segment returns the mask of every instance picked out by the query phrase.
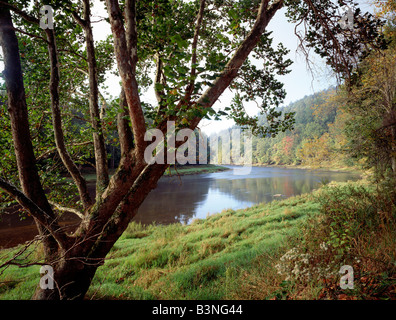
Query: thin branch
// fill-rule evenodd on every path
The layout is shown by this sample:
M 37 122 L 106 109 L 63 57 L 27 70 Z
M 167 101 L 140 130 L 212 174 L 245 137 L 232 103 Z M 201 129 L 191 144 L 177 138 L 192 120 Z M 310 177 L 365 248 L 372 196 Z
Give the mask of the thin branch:
M 125 33 L 126 31 L 126 37 L 128 53 L 130 54 L 133 71 L 134 73 L 136 70 L 136 66 L 138 61 L 137 50 L 137 41 L 138 37 L 137 33 L 136 16 L 136 0 L 126 0 L 125 5 L 126 28 Z
M 98 75 L 94 41 L 90 18 L 91 12 L 89 0 L 83 0 L 83 19 L 78 18 L 77 14 L 75 14 L 77 21 L 83 28 L 85 35 L 86 48 L 88 65 L 88 69 L 89 89 L 90 93 L 89 98 L 89 106 L 91 121 L 93 129 L 94 152 L 95 156 L 96 172 L 97 177 L 96 190 L 96 198 L 100 197 L 102 192 L 108 185 L 109 181 L 108 164 L 106 152 L 105 141 L 101 119 L 101 114 L 99 110 L 99 102 Z
M 74 10 L 70 10 L 71 13 L 74 19 L 78 24 L 84 28 L 88 27 L 87 26 L 87 21 L 81 18 Z
M 156 56 L 156 73 L 155 77 L 154 86 L 155 93 L 157 100 L 159 106 L 161 106 L 162 98 L 165 94 L 164 90 L 159 90 L 157 85 L 163 84 L 162 83 L 161 79 L 163 79 L 162 77 L 162 73 L 163 63 L 160 55 L 158 54 L 160 53 L 156 53 L 155 58 Z
M 99 89 L 98 92 L 99 97 L 102 101 L 102 107 L 100 113 L 100 119 L 102 120 L 104 117 L 105 111 L 108 106 L 107 102 L 105 98 L 102 93 L 101 93 Z M 85 75 L 89 76 L 89 73 L 85 70 L 78 67 L 75 69 L 80 72 L 85 74 Z
M 93 203 L 93 202 L 88 191 L 86 182 L 84 178 L 74 162 L 71 158 L 67 150 L 64 139 L 64 135 L 62 127 L 62 121 L 59 103 L 59 85 L 60 81 L 59 76 L 59 62 L 56 44 L 56 39 L 54 30 L 46 29 L 47 38 L 49 43 L 48 48 L 50 59 L 51 68 L 50 91 L 51 101 L 52 119 L 56 146 L 60 157 L 65 166 L 75 181 L 84 208 L 90 207 Z
M 35 38 L 39 39 L 43 41 L 48 44 L 48 40 L 40 36 L 24 31 L 18 28 L 15 28 L 14 26 L 14 30 L 18 32 L 29 36 Z
M 46 151 L 39 156 L 37 157 L 37 161 L 38 161 L 57 151 L 57 147 L 50 149 Z M 94 143 L 91 141 L 85 141 L 87 142 L 73 143 L 66 145 L 66 147 L 81 146 L 83 146 L 88 145 Z
M 120 106 L 123 110 L 117 114 L 117 126 L 120 145 L 121 153 L 122 156 L 127 156 L 134 146 L 133 139 L 133 135 L 129 124 L 128 117 L 129 116 L 128 111 L 128 106 L 126 100 L 124 89 L 122 87 L 120 97 Z
M 185 93 L 184 101 L 188 104 L 190 100 L 194 89 L 195 83 L 196 74 L 197 54 L 197 49 L 198 41 L 200 30 L 202 24 L 206 2 L 206 0 L 201 0 L 200 4 L 200 8 L 198 14 L 194 35 L 192 46 L 191 72 L 191 79 L 189 84 L 186 90 L 186 95 Z
M 269 0 L 262 0 L 260 6 L 256 20 L 250 32 L 235 52 L 233 56 L 226 65 L 224 70 L 208 90 L 204 93 L 202 95 L 196 103 L 206 108 L 210 107 L 217 101 L 220 96 L 238 74 L 239 69 L 247 58 L 260 39 L 261 36 L 264 32 L 268 24 L 277 11 L 283 6 L 283 0 L 278 0 L 274 2 L 268 8 Z M 191 122 L 190 128 L 195 128 L 201 119 L 198 117 Z
M 9 2 L 0 1 L 0 4 L 4 6 L 9 8 L 10 10 L 14 12 L 20 16 L 25 20 L 34 24 L 38 25 L 40 24 L 40 20 L 28 14 L 20 9 L 16 6 L 12 4 L 7 3 Z
M 69 212 L 73 213 L 79 217 L 79 218 L 83 220 L 84 218 L 84 214 L 79 211 L 79 210 L 72 208 L 65 207 L 57 203 L 50 201 L 48 202 L 58 210 L 62 212 Z

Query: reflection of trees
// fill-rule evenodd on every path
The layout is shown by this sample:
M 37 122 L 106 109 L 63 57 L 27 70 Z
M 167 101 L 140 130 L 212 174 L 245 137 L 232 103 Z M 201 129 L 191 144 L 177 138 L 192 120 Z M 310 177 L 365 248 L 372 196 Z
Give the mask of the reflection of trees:
M 330 181 L 345 181 L 349 179 L 354 179 L 358 178 L 354 175 L 343 173 L 332 173 L 328 172 L 318 173 L 310 173 L 308 172 L 304 174 L 294 174 L 278 176 L 240 179 L 222 179 L 212 180 L 211 183 L 210 188 L 216 189 L 220 192 L 231 195 L 236 199 L 240 201 L 248 201 L 257 203 L 262 202 L 268 202 L 274 200 L 273 195 L 278 194 L 288 197 L 310 192 L 314 189 L 317 188 L 321 179 L 327 179 Z
M 187 223 L 193 217 L 197 203 L 204 201 L 207 196 L 211 179 L 199 177 L 185 176 L 180 180 L 176 177 L 165 177 L 160 180 L 156 189 L 153 190 L 145 200 L 139 209 L 139 212 L 133 220 L 145 224 L 149 224 L 153 222 L 164 224 L 179 222 Z
M 309 192 L 318 186 L 320 180 L 339 181 L 354 180 L 358 178 L 356 175 L 344 173 L 300 171 L 271 168 L 253 168 L 252 175 L 241 178 L 232 175 L 231 171 L 219 173 L 217 177 L 225 177 L 225 179 L 216 179 L 216 173 L 211 178 L 200 175 L 194 176 L 184 176 L 179 179 L 175 177 L 163 177 L 158 183 L 157 188 L 152 191 L 141 206 L 139 212 L 134 221 L 149 224 L 153 222 L 164 224 L 179 222 L 187 223 L 193 218 L 198 205 L 205 202 L 210 189 L 222 193 L 239 201 L 255 203 L 274 201 L 273 194 L 281 194 L 287 197 Z M 16 211 L 12 214 L 5 215 L 0 223 L 0 246 L 14 245 L 31 239 L 38 233 L 31 218 L 21 221 Z M 71 214 L 66 214 L 62 217 L 65 222 L 75 222 L 76 218 Z M 91 183 L 88 187 L 94 197 L 95 184 Z M 8 243 L 11 238 L 16 239 L 19 243 Z M 260 176 L 265 169 L 267 176 Z M 228 207 L 227 201 L 224 207 Z M 214 206 L 210 202 L 208 206 Z
M 133 220 L 146 224 L 154 222 L 165 224 L 176 222 L 182 222 L 187 223 L 194 215 L 198 204 L 205 201 L 210 188 L 240 201 L 257 203 L 264 202 L 268 202 L 278 198 L 273 197 L 274 194 L 281 194 L 287 197 L 310 192 L 317 187 L 322 178 L 331 181 L 344 181 L 355 178 L 357 176 L 344 173 L 322 172 L 314 172 L 295 170 L 275 169 L 269 171 L 270 176 L 254 178 L 250 175 L 243 178 L 235 178 L 231 173 L 232 171 L 222 173 L 227 179 L 216 179 L 215 175 L 211 178 L 199 176 L 183 176 L 180 181 L 177 177 L 165 177 L 160 180 L 156 189 L 151 192 L 140 208 L 138 214 Z M 262 168 L 254 168 L 259 175 Z
M 229 180 L 225 179 L 219 180 L 213 180 L 211 184 L 211 188 L 217 189 L 221 192 L 232 195 L 232 196 L 241 201 L 249 201 L 257 203 L 260 202 L 268 202 L 274 199 L 273 194 L 281 194 L 288 197 L 300 193 L 301 187 L 306 185 L 308 189 L 311 184 L 309 178 L 307 177 L 301 181 L 292 180 L 296 177 L 286 176 L 282 177 L 254 178 Z

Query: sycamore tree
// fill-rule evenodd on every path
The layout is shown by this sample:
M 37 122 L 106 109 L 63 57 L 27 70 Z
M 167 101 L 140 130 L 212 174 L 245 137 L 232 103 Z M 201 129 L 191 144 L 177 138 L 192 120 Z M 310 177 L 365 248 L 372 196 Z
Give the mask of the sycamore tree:
M 154 0 L 106 0 L 107 19 L 113 34 L 107 41 L 99 43 L 93 39 L 92 26 L 94 22 L 91 10 L 92 2 L 88 0 L 34 1 L 0 0 L 0 40 L 5 68 L 3 74 L 6 92 L 2 99 L 1 114 L 5 132 L 1 134 L 2 152 L 8 155 L 9 163 L 2 164 L 0 187 L 11 197 L 16 200 L 34 217 L 44 248 L 43 263 L 53 267 L 55 288 L 44 290 L 38 287 L 33 296 L 37 299 L 82 299 L 88 289 L 97 269 L 137 212 L 138 208 L 168 167 L 173 152 L 164 152 L 165 163 L 146 162 L 144 156 L 148 143 L 146 133 L 149 128 L 155 128 L 165 135 L 168 123 L 174 122 L 177 130 L 188 128 L 194 131 L 203 118 L 216 118 L 226 114 L 240 125 L 250 127 L 257 133 L 273 135 L 292 126 L 292 115 L 278 113 L 277 108 L 286 94 L 277 76 L 286 74 L 291 62 L 285 58 L 287 51 L 282 45 L 274 47 L 271 34 L 265 29 L 283 7 L 290 21 L 296 25 L 296 35 L 307 55 L 311 48 L 327 62 L 343 80 L 348 78 L 361 56 L 384 45 L 377 30 L 380 22 L 356 9 L 345 20 L 345 5 L 354 6 L 351 1 L 309 0 Z M 56 188 L 49 188 L 49 174 L 58 170 L 47 170 L 60 165 L 67 171 L 73 180 L 73 187 L 79 197 L 78 206 L 67 208 L 62 198 L 53 196 Z M 105 76 L 114 61 L 121 79 L 119 100 L 107 104 L 101 92 Z M 78 164 L 89 152 L 94 160 L 97 178 L 95 199 L 90 194 Z M 121 149 L 120 164 L 113 176 L 109 178 L 106 148 L 115 129 L 119 132 L 116 139 Z M 68 233 L 58 224 L 60 213 L 65 210 L 73 211 L 81 220 L 75 232 Z M 264 127 L 258 124 L 258 117 L 247 116 L 243 102 L 255 100 L 260 112 L 266 115 L 267 121 Z M 228 87 L 236 94 L 232 105 L 215 112 L 213 105 Z M 54 27 L 40 27 L 44 5 L 50 5 L 54 11 Z M 154 88 L 157 104 L 151 105 L 142 101 L 142 92 L 150 86 Z M 180 140 L 175 147 L 182 145 Z

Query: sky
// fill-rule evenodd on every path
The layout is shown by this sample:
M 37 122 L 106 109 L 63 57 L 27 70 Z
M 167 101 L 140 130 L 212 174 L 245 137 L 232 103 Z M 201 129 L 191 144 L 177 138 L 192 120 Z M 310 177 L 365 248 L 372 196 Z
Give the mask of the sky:
M 311 95 L 336 84 L 335 79 L 319 57 L 314 55 L 310 56 L 314 68 L 314 72 L 308 70 L 305 58 L 301 53 L 297 52 L 298 40 L 294 33 L 294 25 L 287 22 L 284 8 L 273 17 L 266 30 L 273 31 L 274 45 L 280 42 L 291 51 L 287 57 L 294 62 L 289 69 L 291 69 L 290 73 L 284 76 L 278 78 L 284 85 L 287 95 L 284 101 L 283 105 L 287 105 L 302 98 L 307 95 Z M 223 119 L 219 121 L 202 120 L 198 127 L 208 135 L 222 130 L 233 125 L 234 121 Z M 109 24 L 104 21 L 93 23 L 93 33 L 95 41 L 104 40 L 111 32 Z M 106 84 L 108 87 L 107 92 L 114 97 L 118 97 L 120 91 L 119 78 L 109 74 Z M 92 11 L 93 16 L 92 21 L 99 21 L 101 17 L 107 16 L 104 4 L 98 0 L 94 0 L 94 7 Z M 223 108 L 229 105 L 233 96 L 230 91 L 226 90 L 213 107 L 216 109 Z M 156 102 L 154 91 L 150 91 L 142 96 L 142 100 L 155 104 Z M 258 110 L 254 102 L 245 105 L 247 113 L 251 115 L 257 114 Z M 370 11 L 371 8 L 367 1 L 360 1 L 360 6 L 363 11 Z M 0 72 L 3 68 L 0 61 Z M 54 17 L 56 20 L 56 11 Z

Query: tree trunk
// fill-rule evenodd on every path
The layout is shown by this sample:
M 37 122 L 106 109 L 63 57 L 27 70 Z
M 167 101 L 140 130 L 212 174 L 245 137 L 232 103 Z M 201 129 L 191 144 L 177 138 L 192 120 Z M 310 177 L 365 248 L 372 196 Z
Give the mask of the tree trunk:
M 95 55 L 95 49 L 93 35 L 90 18 L 90 0 L 83 0 L 84 16 L 84 30 L 86 39 L 88 68 L 89 72 L 89 89 L 90 87 L 89 107 L 92 126 L 94 130 L 93 137 L 95 154 L 96 172 L 97 177 L 96 188 L 96 197 L 100 197 L 102 193 L 107 186 L 109 182 L 108 163 L 104 138 L 99 108 L 99 94 L 97 70 L 97 65 Z
M 4 6 L 0 6 L 0 41 L 3 51 L 4 62 L 5 68 L 3 73 L 5 77 L 7 90 L 7 101 L 11 122 L 11 127 L 20 181 L 22 189 L 25 195 L 36 203 L 50 218 L 54 218 L 54 214 L 47 199 L 41 183 L 37 168 L 29 127 L 28 114 L 19 52 L 18 41 L 14 29 L 9 9 Z M 55 255 L 58 249 L 58 244 L 45 228 L 35 219 L 36 224 L 40 234 L 43 239 L 46 257 L 49 258 Z
M 396 111 L 394 111 L 391 118 L 392 124 L 390 129 L 391 131 L 391 163 L 393 174 L 395 180 L 396 182 Z
M 99 265 L 90 265 L 86 263 L 74 260 L 70 260 L 55 268 L 54 269 L 54 289 L 49 289 L 41 288 L 38 286 L 32 298 L 34 300 L 82 300 L 88 290 L 92 280 Z

